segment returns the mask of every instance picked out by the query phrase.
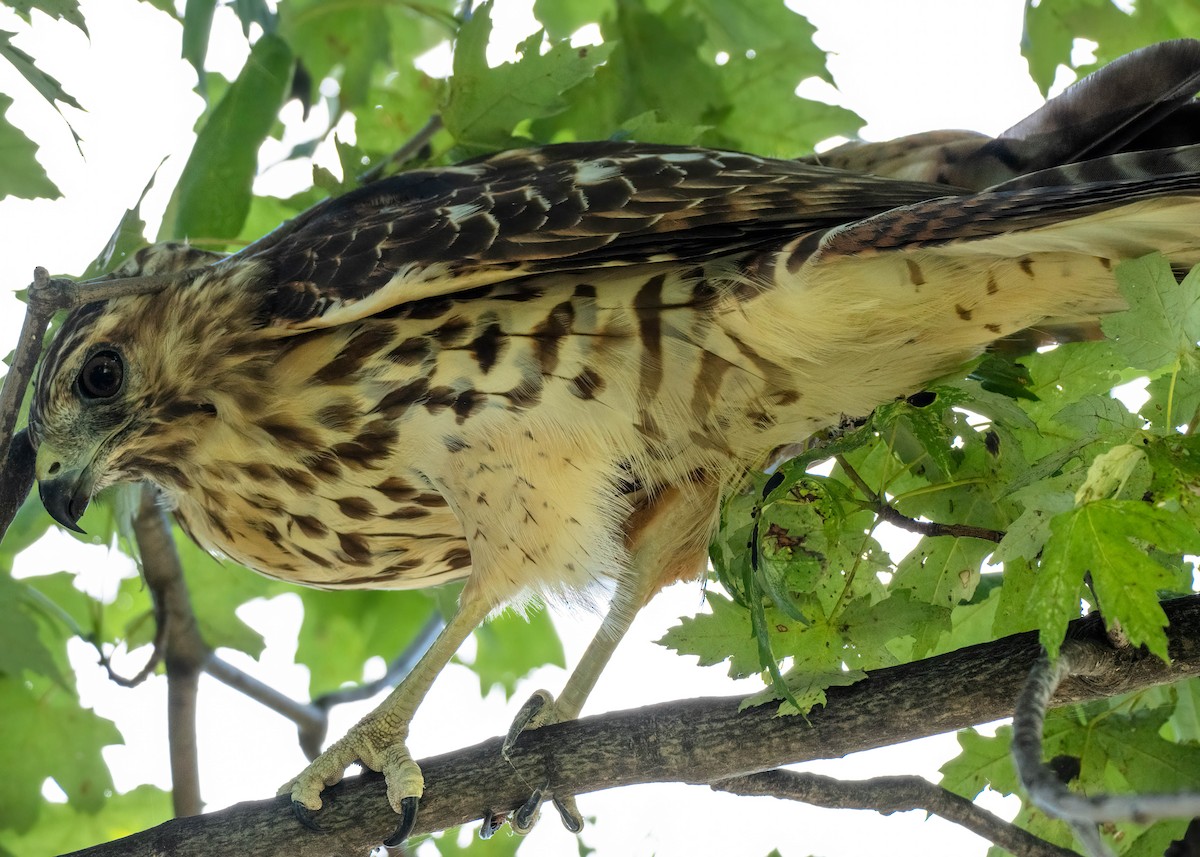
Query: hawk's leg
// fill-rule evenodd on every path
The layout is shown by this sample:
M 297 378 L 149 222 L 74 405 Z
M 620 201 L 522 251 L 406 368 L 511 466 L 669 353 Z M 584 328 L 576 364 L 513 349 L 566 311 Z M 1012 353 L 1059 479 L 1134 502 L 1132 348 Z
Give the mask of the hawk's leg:
M 464 591 L 457 612 L 412 670 L 380 705 L 316 758 L 306 769 L 281 789 L 281 793 L 290 793 L 299 818 L 312 827 L 309 813 L 321 809 L 323 789 L 340 781 L 348 767 L 358 762 L 384 775 L 390 805 L 402 817 L 397 829 L 385 844 L 394 845 L 405 839 L 415 823 L 419 799 L 423 791 L 423 778 L 419 767 L 408 752 L 405 743 L 411 718 L 436 678 L 467 637 L 487 616 L 493 605 L 467 587 Z
M 717 507 L 717 495 L 714 487 L 700 482 L 664 490 L 631 515 L 626 526 L 626 541 L 631 561 L 630 574 L 620 580 L 606 617 L 557 699 L 547 691 L 539 690 L 524 704 L 507 733 L 501 752 L 508 759 L 523 731 L 577 718 L 605 667 L 639 611 L 663 586 L 681 579 L 697 578 L 706 567 L 708 542 Z M 555 794 L 550 782 L 539 788 L 510 818 L 513 829 L 520 833 L 528 832 L 536 821 L 541 804 L 551 799 L 567 828 L 575 833 L 582 828 L 582 818 L 571 795 Z
M 523 731 L 578 718 L 583 706 L 615 650 L 649 595 L 642 579 L 619 587 L 605 619 L 558 697 L 545 690 L 536 691 L 522 707 L 509 729 L 502 747 L 502 754 L 507 760 Z M 583 822 L 572 795 L 554 795 L 551 784 L 547 783 L 533 794 L 510 818 L 513 829 L 519 833 L 527 833 L 536 822 L 541 805 L 549 798 L 553 801 L 566 827 L 573 832 L 581 831 Z

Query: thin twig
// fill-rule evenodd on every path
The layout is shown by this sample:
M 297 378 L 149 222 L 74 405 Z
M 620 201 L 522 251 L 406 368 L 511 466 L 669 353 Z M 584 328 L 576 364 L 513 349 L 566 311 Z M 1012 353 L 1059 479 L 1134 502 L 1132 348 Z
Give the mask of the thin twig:
M 1104 794 L 1085 796 L 1071 792 L 1049 767 L 1042 764 L 1043 747 L 1042 736 L 1047 707 L 1059 685 L 1067 677 L 1090 677 L 1104 674 L 1110 667 L 1112 651 L 1094 641 L 1067 640 L 1053 662 L 1044 652 L 1032 668 L 1018 699 L 1013 721 L 1012 753 L 1017 772 L 1031 802 L 1049 814 L 1067 821 L 1092 857 L 1112 854 L 1099 835 L 1097 825 L 1104 822 L 1132 821 L 1143 823 L 1164 818 L 1185 818 L 1200 815 L 1200 793 L 1118 795 Z
M 337 705 L 366 699 L 394 686 L 408 674 L 432 641 L 444 623 L 440 615 L 434 615 L 418 633 L 414 639 L 391 663 L 386 673 L 379 679 L 328 693 L 308 703 L 299 702 L 255 678 L 215 655 L 210 656 L 205 666 L 206 671 L 212 676 L 293 722 L 297 726 L 299 743 L 307 758 L 312 759 L 319 754 L 327 733 L 329 711 Z
M 417 156 L 443 126 L 443 121 L 440 114 L 435 113 L 431 115 L 424 125 L 419 129 L 404 143 L 389 156 L 358 176 L 358 180 L 362 185 L 379 179 L 387 169 L 407 162 Z
M 1077 853 L 1050 843 L 1004 820 L 967 799 L 915 776 L 879 777 L 861 781 L 845 781 L 815 774 L 778 769 L 716 782 L 711 786 L 715 790 L 750 796 L 767 796 L 800 801 L 825 808 L 873 810 L 885 815 L 919 809 L 935 814 L 967 829 L 1020 857 L 1078 857 Z
M 408 674 L 444 626 L 444 621 L 440 613 L 435 612 L 418 632 L 413 640 L 390 664 L 385 674 L 376 680 L 330 692 L 319 697 L 313 701 L 313 706 L 328 709 L 340 704 L 364 700 L 392 687 Z
M 998 543 L 1006 536 L 1003 531 L 966 524 L 949 524 L 921 521 L 903 514 L 888 503 L 867 484 L 843 455 L 835 455 L 835 459 L 851 481 L 866 497 L 873 507 L 879 518 L 902 529 L 925 536 L 932 537 L 944 536 L 974 538 Z
M 155 608 L 166 628 L 165 662 L 168 685 L 168 729 L 172 778 L 172 796 L 176 817 L 199 814 L 203 808 L 200 792 L 196 731 L 196 701 L 199 677 L 211 653 L 199 632 L 183 576 L 182 567 L 165 513 L 159 505 L 157 490 L 144 484 L 139 508 L 134 517 L 133 526 L 141 558 L 143 575 L 161 608 Z

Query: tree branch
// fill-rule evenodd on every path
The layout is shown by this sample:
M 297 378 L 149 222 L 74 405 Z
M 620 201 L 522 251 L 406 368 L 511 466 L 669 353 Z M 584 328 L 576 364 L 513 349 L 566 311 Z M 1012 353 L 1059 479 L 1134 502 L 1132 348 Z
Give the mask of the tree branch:
M 882 814 L 920 809 L 938 815 L 979 835 L 1019 857 L 1078 857 L 1077 853 L 1045 841 L 1004 820 L 967 799 L 916 776 L 879 777 L 861 781 L 845 781 L 815 774 L 783 770 L 774 770 L 716 782 L 711 786 L 715 790 L 750 796 L 766 796 L 799 801 L 826 808 L 873 810 Z
M 833 456 L 849 479 L 867 498 L 879 518 L 902 529 L 929 537 L 945 536 L 974 538 L 999 543 L 1006 535 L 1002 531 L 965 524 L 949 524 L 921 521 L 905 515 L 892 506 L 866 483 L 843 455 Z
M 159 503 L 157 489 L 143 484 L 139 508 L 132 522 L 141 558 L 143 575 L 154 599 L 159 620 L 165 625 L 165 649 L 163 653 L 168 683 L 168 728 L 174 809 L 177 816 L 197 815 L 204 810 L 200 790 L 196 729 L 196 706 L 199 678 L 211 653 L 198 630 L 169 523 Z
M 773 704 L 739 711 L 740 697 L 689 699 L 548 726 L 528 733 L 510 763 L 500 757 L 500 738 L 421 762 L 427 783 L 415 832 L 428 832 L 480 819 L 489 809 L 504 813 L 527 799 L 530 784 L 552 780 L 559 792 L 582 794 L 594 790 L 648 782 L 712 783 L 789 764 L 890 745 L 1009 716 L 1024 679 L 1041 652 L 1036 633 L 1031 632 L 877 672 L 852 687 L 829 689 L 827 705 L 810 713 L 806 719 L 776 716 Z M 77 852 L 77 857 L 149 857 L 166 853 L 187 857 L 230 854 L 312 856 L 363 854 L 393 831 L 395 822 L 380 776 L 355 776 L 328 790 L 319 821 L 327 833 L 314 834 L 293 821 L 287 797 L 240 804 L 210 815 L 175 820 L 116 842 Z M 1170 665 L 1137 651 L 1103 650 L 1087 679 L 1065 679 L 1053 697 L 1056 704 L 1081 702 L 1200 675 L 1200 595 L 1163 603 L 1170 622 Z M 1104 642 L 1103 623 L 1095 616 L 1072 622 L 1071 639 Z

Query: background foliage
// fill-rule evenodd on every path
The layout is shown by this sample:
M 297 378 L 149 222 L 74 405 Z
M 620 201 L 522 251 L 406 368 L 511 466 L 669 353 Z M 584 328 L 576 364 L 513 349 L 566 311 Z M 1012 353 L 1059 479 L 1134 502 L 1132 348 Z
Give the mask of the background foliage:
M 822 703 L 826 688 L 858 679 L 866 671 L 1036 627 L 1052 651 L 1082 600 L 1119 623 L 1132 642 L 1166 655 L 1160 596 L 1193 591 L 1191 555 L 1200 552 L 1196 493 L 1200 470 L 1194 433 L 1200 398 L 1200 279 L 1194 273 L 1179 286 L 1164 262 L 1153 258 L 1126 265 L 1120 277 L 1135 309 L 1105 322 L 1106 339 L 1013 359 L 997 355 L 915 397 L 884 406 L 860 425 L 828 433 L 814 449 L 730 501 L 713 555 L 720 584 L 707 592 L 708 610 L 669 631 L 662 643 L 742 676 L 770 672 L 777 679 L 760 697 L 791 711 Z M 459 159 L 515 145 L 608 137 L 717 146 L 795 158 L 833 135 L 852 136 L 860 123 L 854 113 L 794 96 L 800 80 L 829 77 L 807 21 L 778 2 L 736 4 L 713 0 L 537 0 L 535 14 L 546 29 L 522 43 L 517 60 L 489 66 L 490 4 L 481 4 L 464 23 L 450 0 L 373 4 L 291 0 L 231 0 L 252 50 L 240 73 L 230 81 L 204 67 L 216 0 L 144 0 L 179 22 L 180 45 L 208 107 L 156 238 L 183 238 L 212 249 L 233 250 L 317 201 L 386 171 Z M 34 500 L 24 507 L 0 549 L 0 703 L 6 729 L 0 752 L 0 854 L 37 855 L 80 847 L 157 823 L 170 813 L 168 797 L 148 785 L 117 795 L 100 750 L 122 739 L 113 725 L 79 705 L 65 644 L 77 636 L 105 651 L 148 644 L 155 634 L 149 597 L 136 579 L 125 579 L 114 599 L 99 600 L 81 591 L 71 570 L 14 580 L 12 559 L 54 525 Z M 1200 789 L 1200 690 L 1195 682 L 1053 713 L 1047 728 L 1048 753 L 1077 759 L 1079 789 Z M 395 656 L 454 593 L 298 593 L 305 604 L 297 658 L 310 668 L 313 695 L 361 680 L 366 658 Z M 1140 0 L 1130 14 L 1103 0 L 1045 0 L 1027 10 L 1024 48 L 1033 78 L 1045 92 L 1079 37 L 1095 41 L 1098 64 L 1150 42 L 1200 32 L 1200 14 L 1182 2 Z M 240 604 L 292 588 L 217 563 L 177 533 L 195 606 L 207 643 L 258 656 L 263 639 L 234 614 Z M 80 107 L 40 63 L 0 32 L 0 53 L 31 86 L 0 97 L 0 196 L 53 197 L 59 192 L 35 158 L 36 146 L 3 116 L 16 97 Z M 253 193 L 262 142 L 282 136 L 281 108 L 290 101 L 328 105 L 328 123 L 290 153 L 303 159 L 330 136 L 336 140 L 341 172 L 315 168 L 312 189 L 285 200 Z M 562 655 L 550 623 L 536 613 L 530 625 L 509 618 L 487 626 L 477 670 L 484 693 Z M 1016 790 L 1005 728 L 992 738 L 964 731 L 961 755 L 943 767 L 943 785 L 963 795 Z M 906 516 L 1004 531 L 1000 545 L 977 539 L 925 536 L 904 556 L 890 557 L 877 539 L 880 496 Z M 114 492 L 82 521 L 90 536 L 133 553 L 123 522 L 128 496 Z M 123 218 L 85 275 L 110 269 L 148 239 L 137 206 Z M 1184 828 L 1181 822 L 1110 830 L 1122 855 L 1158 854 Z M 33 26 L 46 14 L 87 30 L 76 0 L 5 0 Z M 452 77 L 432 79 L 413 61 L 449 40 L 456 40 Z M 1071 844 L 1065 827 L 1026 807 L 1019 821 L 1052 842 Z M 1133 409 L 1110 396 L 1114 386 L 1148 377 L 1145 400 Z M 570 37 L 586 24 L 599 24 L 600 44 L 572 44 Z M 48 777 L 67 795 L 66 804 L 47 801 L 41 793 Z M 336 137 L 333 129 L 347 115 L 354 117 L 354 143 Z M 453 838 L 438 843 L 443 854 L 457 853 Z

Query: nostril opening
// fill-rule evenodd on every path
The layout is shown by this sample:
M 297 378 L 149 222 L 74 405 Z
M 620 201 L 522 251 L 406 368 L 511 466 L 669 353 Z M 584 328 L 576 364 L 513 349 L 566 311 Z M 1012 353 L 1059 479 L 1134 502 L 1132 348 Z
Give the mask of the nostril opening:
M 56 461 L 51 464 L 48 470 L 49 475 L 53 476 L 59 472 L 61 468 L 61 464 Z

